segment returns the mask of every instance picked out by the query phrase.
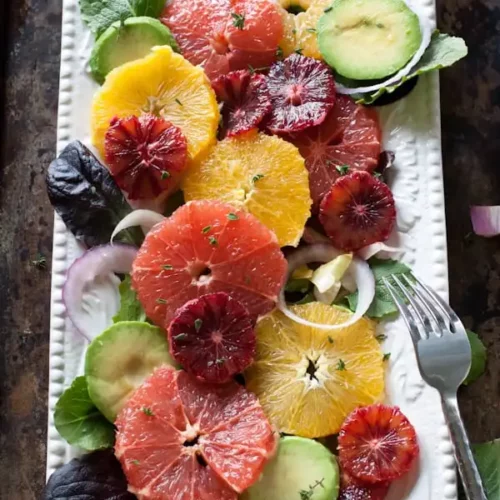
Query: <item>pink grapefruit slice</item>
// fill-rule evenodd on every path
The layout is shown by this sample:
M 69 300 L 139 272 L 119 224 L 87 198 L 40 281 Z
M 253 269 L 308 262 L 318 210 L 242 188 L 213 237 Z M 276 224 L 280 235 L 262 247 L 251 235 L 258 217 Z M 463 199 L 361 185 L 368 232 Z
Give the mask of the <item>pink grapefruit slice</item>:
M 160 19 L 172 32 L 185 58 L 195 65 L 201 65 L 210 79 L 235 70 L 266 67 L 272 64 L 277 58 L 278 45 L 283 35 L 283 19 L 278 4 L 270 0 L 172 0 L 167 3 Z
M 224 203 L 208 200 L 190 201 L 181 207 L 170 217 L 157 225 L 149 232 L 134 261 L 132 272 L 133 285 L 148 317 L 158 325 L 167 329 L 177 309 L 193 299 L 210 293 L 224 292 L 243 304 L 254 319 L 272 310 L 275 306 L 279 291 L 284 282 L 287 265 L 274 233 L 268 229 L 253 215 Z
M 258 479 L 266 462 L 276 452 L 277 436 L 265 415 L 256 396 L 234 381 L 223 386 L 198 383 L 185 372 L 166 367 L 157 369 L 135 393 L 120 413 L 115 423 L 117 427 L 115 453 L 121 464 L 128 481 L 129 489 L 142 500 L 237 500 L 238 494 L 250 486 Z
M 352 170 L 365 170 L 371 172 L 377 167 L 381 148 L 381 130 L 377 114 L 374 109 L 358 105 L 350 98 L 339 94 L 333 108 L 320 125 L 292 135 L 288 138 L 298 147 L 301 154 L 305 159 L 305 163 L 309 173 L 309 182 L 314 211 L 317 211 L 320 203 L 325 194 L 329 192 L 334 182 L 341 175 L 336 168 L 346 165 Z

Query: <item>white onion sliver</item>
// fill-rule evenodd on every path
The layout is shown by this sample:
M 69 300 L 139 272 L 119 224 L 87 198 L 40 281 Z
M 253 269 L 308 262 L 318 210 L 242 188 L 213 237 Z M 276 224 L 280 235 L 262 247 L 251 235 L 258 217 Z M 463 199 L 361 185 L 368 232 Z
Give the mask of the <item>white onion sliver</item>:
M 346 322 L 335 325 L 331 325 L 311 322 L 302 318 L 291 311 L 286 304 L 284 286 L 280 292 L 278 307 L 286 316 L 296 322 L 307 326 L 325 330 L 332 330 L 346 327 L 355 323 L 365 314 L 372 302 L 375 295 L 375 280 L 372 271 L 366 262 L 356 257 L 355 256 L 346 274 L 351 274 L 357 285 L 358 293 L 358 298 L 356 310 L 353 314 Z M 313 262 L 328 262 L 344 253 L 327 244 L 316 244 L 299 249 L 292 253 L 288 259 L 288 267 L 287 280 L 296 268 L 302 265 Z
M 500 235 L 500 206 L 470 206 L 470 212 L 471 220 L 473 227 L 474 233 L 480 236 L 489 237 Z
M 62 294 L 67 313 L 69 318 L 79 333 L 84 336 L 87 340 L 91 340 L 104 329 L 111 324 L 113 316 L 118 312 L 120 305 L 120 299 L 118 288 L 120 282 L 115 273 L 125 274 L 130 272 L 138 250 L 133 246 L 121 244 L 110 244 L 96 247 L 87 251 L 71 265 L 68 271 Z
M 112 243 L 116 235 L 120 232 L 131 227 L 140 226 L 145 234 L 150 230 L 158 223 L 165 219 L 163 215 L 151 210 L 143 209 L 138 209 L 133 211 L 122 219 L 115 228 L 111 236 L 111 241 Z
M 417 51 L 407 64 L 402 69 L 389 79 L 377 84 L 361 87 L 354 88 L 346 87 L 336 81 L 336 90 L 338 93 L 348 95 L 372 92 L 396 83 L 404 77 L 407 76 L 422 57 L 431 40 L 432 33 L 432 29 L 430 21 L 426 14 L 414 5 L 412 4 L 407 6 L 418 16 L 422 38 L 421 43 Z
M 364 247 L 357 251 L 357 255 L 364 260 L 367 260 L 376 255 L 380 252 L 385 252 L 389 254 L 396 254 L 403 253 L 404 249 L 397 247 L 393 247 L 389 246 L 381 242 L 377 242 Z

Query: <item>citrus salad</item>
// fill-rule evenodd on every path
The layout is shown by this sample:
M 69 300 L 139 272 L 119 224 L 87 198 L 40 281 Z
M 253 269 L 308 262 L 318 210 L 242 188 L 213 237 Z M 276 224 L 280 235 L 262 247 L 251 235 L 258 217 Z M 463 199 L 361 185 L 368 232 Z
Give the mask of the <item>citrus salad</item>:
M 385 174 L 396 158 L 382 147 L 382 132 L 375 104 L 403 96 L 422 73 L 450 65 L 467 53 L 463 41 L 432 30 L 430 22 L 415 5 L 397 0 L 168 0 L 79 0 L 82 18 L 96 38 L 89 61 L 90 76 L 99 84 L 91 105 L 91 145 L 73 140 L 50 165 L 47 175 L 48 194 L 53 206 L 85 251 L 69 268 L 62 294 L 71 325 L 87 342 L 83 372 L 61 396 L 55 407 L 54 424 L 67 443 L 88 452 L 57 470 L 48 482 L 44 498 L 179 500 L 383 500 L 392 482 L 414 467 L 420 450 L 415 429 L 399 408 L 385 403 L 385 372 L 389 361 L 379 323 L 398 314 L 383 288 L 382 279 L 394 273 L 411 280 L 411 269 L 394 258 L 402 253 L 390 240 L 398 231 L 397 206 Z

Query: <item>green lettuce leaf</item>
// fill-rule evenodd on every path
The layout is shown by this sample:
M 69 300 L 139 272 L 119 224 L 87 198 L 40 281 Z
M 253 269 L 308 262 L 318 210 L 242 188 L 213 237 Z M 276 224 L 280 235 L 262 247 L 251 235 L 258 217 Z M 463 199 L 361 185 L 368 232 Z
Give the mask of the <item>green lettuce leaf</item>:
M 468 49 L 463 39 L 458 37 L 453 37 L 436 31 L 433 35 L 430 43 L 419 62 L 415 66 L 409 74 L 396 83 L 379 89 L 371 93 L 361 94 L 355 94 L 352 96 L 359 104 L 373 104 L 383 93 L 392 93 L 405 82 L 422 74 L 450 66 L 467 55 Z M 361 86 L 368 82 L 357 82 L 353 80 L 348 80 L 338 79 L 347 86 L 354 87 Z
M 373 257 L 368 262 L 375 278 L 375 297 L 366 314 L 369 317 L 379 319 L 398 314 L 398 310 L 384 284 L 382 278 L 390 276 L 391 274 L 402 275 L 404 274 L 411 275 L 411 269 L 401 262 L 390 259 L 380 259 Z M 346 297 L 349 309 L 355 311 L 357 304 L 358 292 L 354 292 Z
M 131 287 L 131 280 L 130 275 L 127 275 L 124 280 L 120 283 L 119 288 L 121 303 L 120 309 L 117 314 L 113 318 L 113 322 L 116 323 L 122 321 L 139 321 L 143 322 L 146 321 L 146 315 L 140 303 L 137 298 L 135 291 Z
M 500 500 L 500 438 L 493 441 L 485 443 L 472 445 L 472 448 L 477 465 L 489 500 Z
M 471 367 L 467 376 L 463 384 L 466 385 L 476 380 L 484 373 L 486 366 L 487 355 L 486 348 L 477 334 L 467 329 L 467 333 L 471 347 L 472 354 L 472 358 Z
M 72 384 L 61 396 L 56 404 L 54 414 L 54 423 L 57 430 L 62 437 L 70 444 L 81 448 L 88 451 L 111 448 L 114 444 L 115 436 L 115 430 L 113 425 L 100 413 L 91 400 L 88 391 L 86 379 L 83 375 L 75 379 Z
M 132 17 L 145 16 L 157 18 L 160 14 L 165 4 L 165 0 L 80 0 L 80 9 L 83 21 L 87 24 L 90 29 L 98 38 L 112 23 Z

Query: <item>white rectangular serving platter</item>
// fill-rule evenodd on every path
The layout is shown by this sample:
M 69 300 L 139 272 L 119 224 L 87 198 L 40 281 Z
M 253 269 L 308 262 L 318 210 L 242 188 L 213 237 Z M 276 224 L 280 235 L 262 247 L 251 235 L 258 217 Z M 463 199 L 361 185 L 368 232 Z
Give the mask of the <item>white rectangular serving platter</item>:
M 439 89 L 438 75 L 434 73 L 420 78 L 417 87 L 408 97 L 397 103 L 379 109 L 384 135 L 384 147 L 397 153 L 391 181 L 398 211 L 398 229 L 403 233 L 399 243 L 405 250 L 402 260 L 414 269 L 418 275 L 446 298 L 448 290 L 446 234 L 441 154 Z M 391 352 L 387 374 L 387 401 L 400 407 L 417 429 L 421 451 L 419 462 L 407 476 L 393 485 L 387 500 L 456 500 L 457 496 L 454 458 L 437 391 L 424 384 L 418 371 L 409 335 L 401 322 L 384 323 L 383 330 L 388 337 L 383 346 L 384 352 Z M 49 404 L 47 456 L 47 478 L 56 469 L 77 455 L 78 451 L 66 444 L 54 427 L 53 416 L 54 407 L 63 390 L 83 371 L 82 361 L 86 343 L 74 330 L 66 314 L 62 299 L 62 290 L 67 269 L 82 250 L 57 214 L 54 226 L 51 302 Z M 82 23 L 77 0 L 63 0 L 62 43 L 57 144 L 58 153 L 72 140 L 78 139 L 90 146 L 90 111 L 92 97 L 97 87 L 88 74 L 88 59 L 94 38 Z M 414 0 L 430 18 L 435 24 L 435 0 Z

